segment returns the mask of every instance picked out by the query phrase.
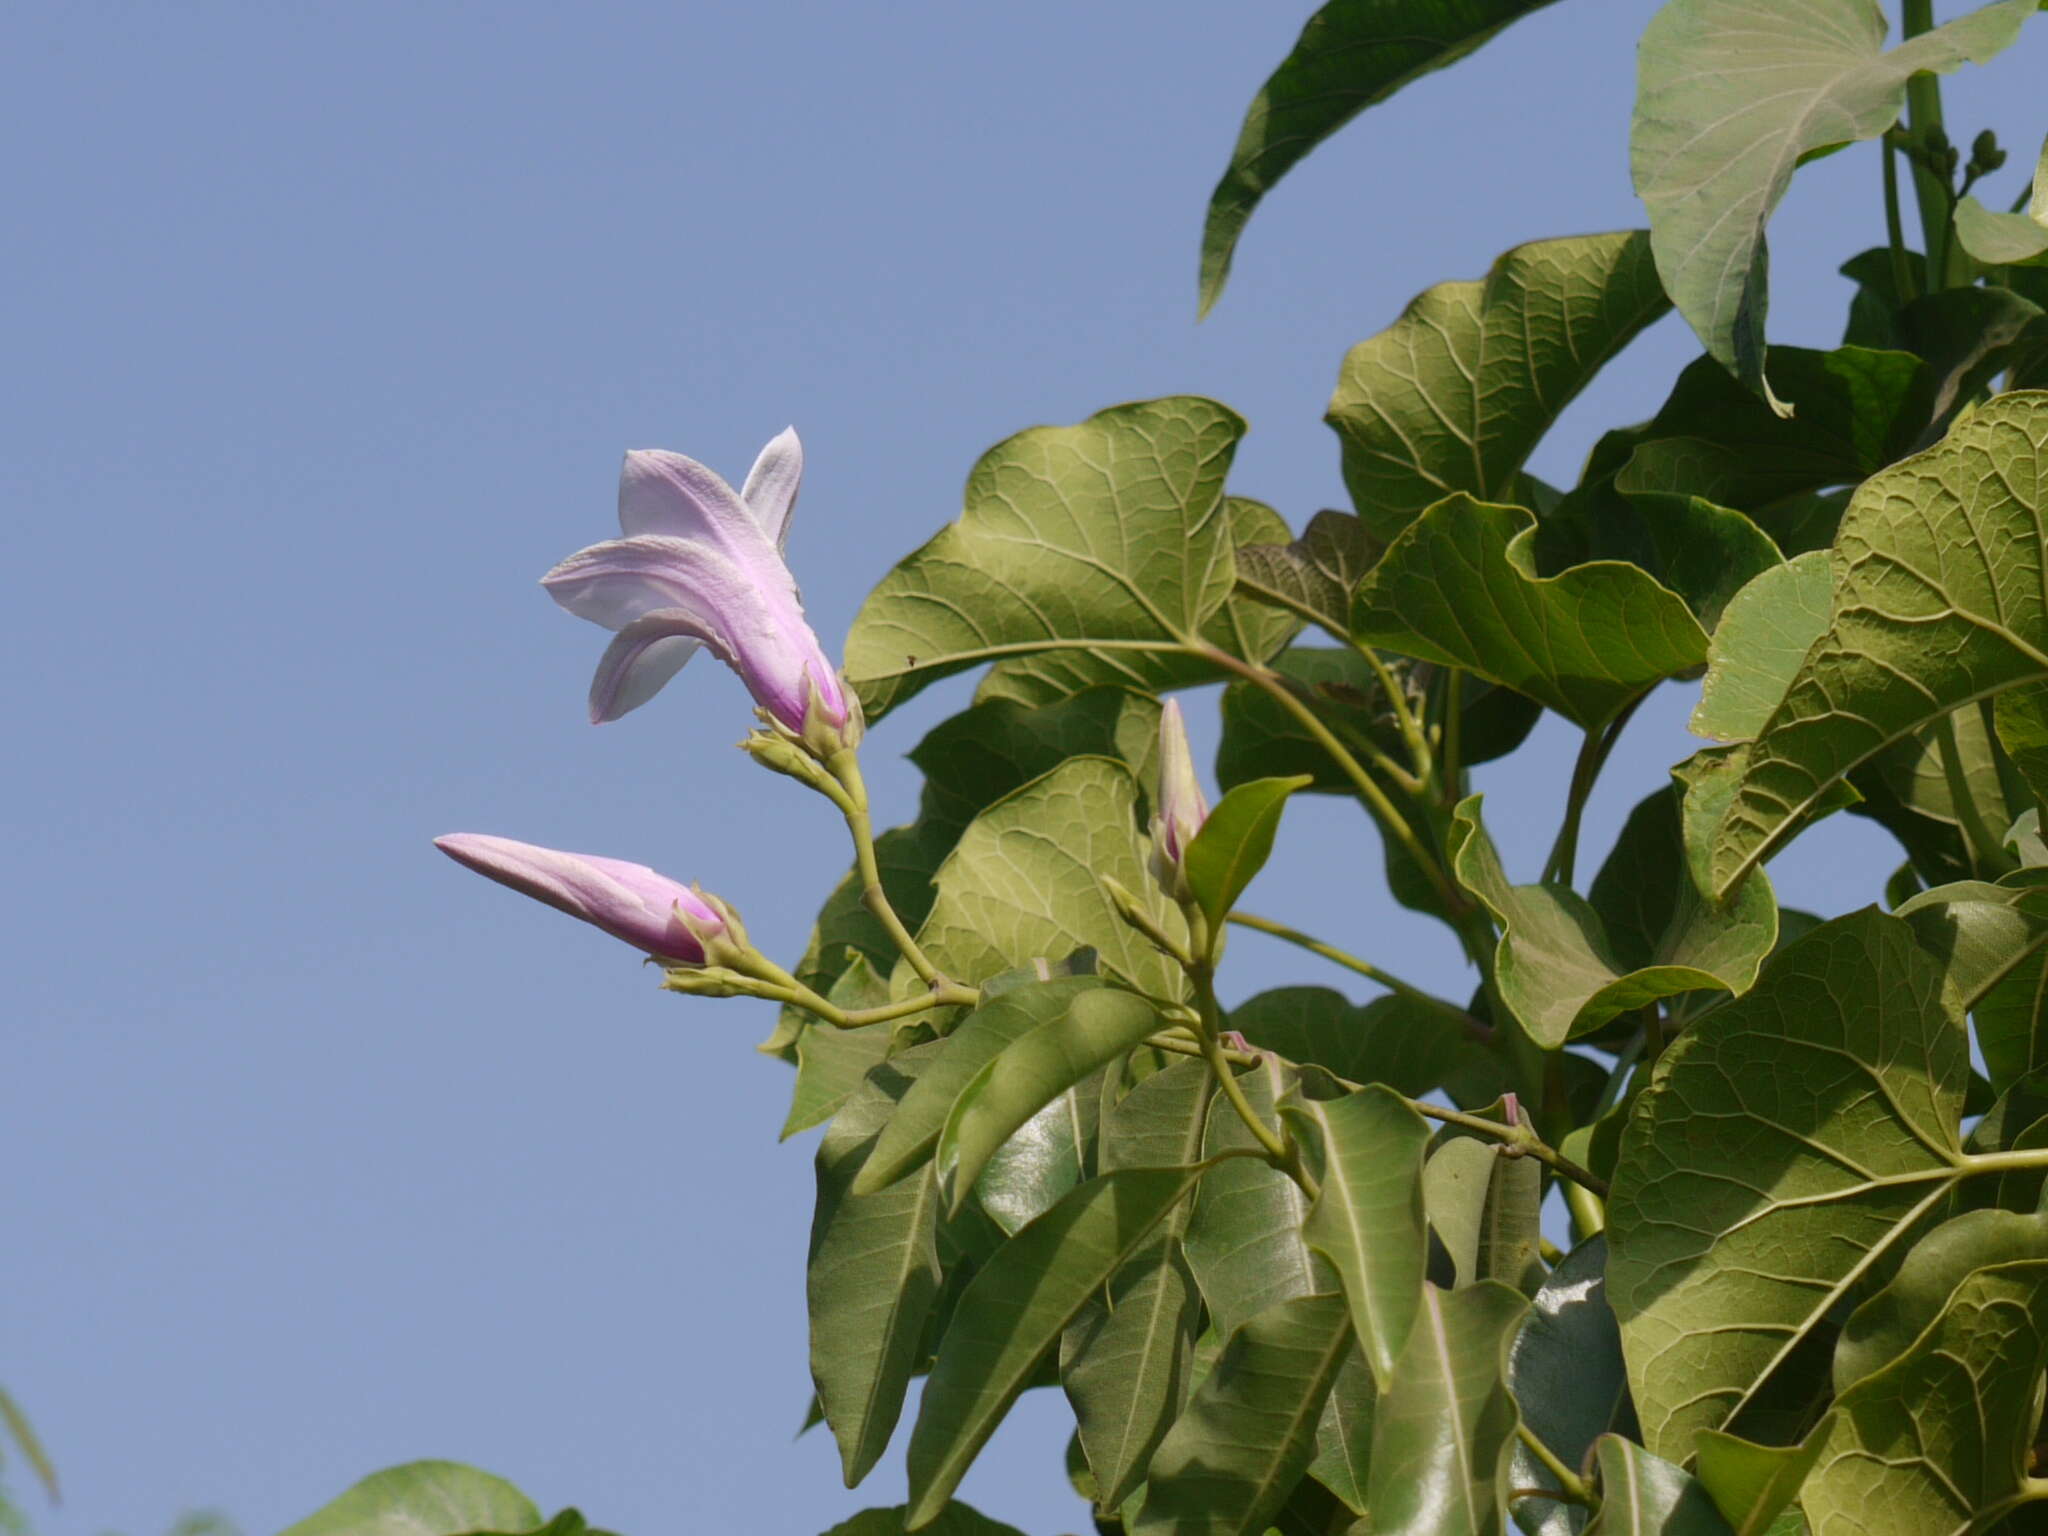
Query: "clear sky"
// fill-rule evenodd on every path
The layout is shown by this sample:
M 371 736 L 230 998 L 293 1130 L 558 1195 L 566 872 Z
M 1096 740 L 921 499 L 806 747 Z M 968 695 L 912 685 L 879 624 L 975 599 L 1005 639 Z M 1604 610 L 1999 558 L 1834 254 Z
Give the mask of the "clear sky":
M 1344 497 L 1323 408 L 1341 356 L 1432 281 L 1473 276 L 1518 241 L 1636 224 L 1624 142 L 1642 0 L 1569 0 L 1367 117 L 1296 172 L 1255 217 L 1216 315 L 1193 323 L 1199 218 L 1249 99 L 1312 9 L 1298 3 L 820 4 L 87 3 L 11 6 L 0 28 L 7 224 L 0 297 L 10 401 L 0 420 L 0 490 L 17 564 L 4 607 L 5 1049 L 0 1078 L 0 1378 L 32 1414 L 65 1476 L 61 1511 L 13 1478 L 46 1533 L 154 1536 L 180 1508 L 216 1504 L 261 1536 L 385 1464 L 434 1454 L 478 1462 L 629 1536 L 702 1529 L 803 1536 L 902 1492 L 898 1457 L 847 1493 L 825 1434 L 791 1442 L 808 1396 L 801 1293 L 814 1137 L 776 1144 L 790 1074 L 754 1052 L 765 1009 L 667 996 L 621 946 L 457 870 L 428 839 L 468 829 L 644 861 L 724 894 L 772 950 L 792 959 L 846 852 L 825 807 L 730 750 L 750 722 L 742 689 L 707 661 L 622 724 L 589 728 L 582 698 L 604 635 L 555 609 L 534 582 L 560 556 L 610 533 L 620 450 L 669 446 L 741 476 L 762 440 L 794 421 L 810 458 L 790 555 L 828 645 L 887 566 L 953 516 L 975 455 L 1016 429 L 1170 391 L 1215 394 L 1252 419 L 1233 485 L 1301 522 Z M 1374 838 L 1358 813 L 1323 804 L 1293 816 L 1256 904 L 1428 979 L 1463 989 L 1448 938 L 1382 897 Z M 1882 235 L 1873 149 L 1810 166 L 1773 231 L 1775 338 L 1832 344 L 1848 293 L 1833 264 Z M 1040 1393 L 996 1439 L 963 1495 L 1038 1536 L 1084 1528 L 1060 1471 L 1064 1409 Z M 1667 320 L 1611 369 L 1535 460 L 1567 482 L 1599 426 L 1647 414 L 1694 345 Z M 1529 765 L 1481 777 L 1513 873 L 1533 879 L 1560 805 L 1571 732 L 1547 728 Z M 1863 903 L 1897 855 L 1848 817 L 1809 838 L 1785 899 L 1830 913 Z M 1589 854 L 1683 752 L 1684 690 L 1669 688 L 1635 725 L 1589 820 Z M 1956 139 L 1990 121 L 2031 161 L 2044 35 L 1979 74 Z M 969 691 L 960 681 L 884 723 L 867 752 L 886 813 L 908 814 L 915 780 L 895 759 Z M 1340 976 L 1249 941 L 1234 947 L 1233 991 Z

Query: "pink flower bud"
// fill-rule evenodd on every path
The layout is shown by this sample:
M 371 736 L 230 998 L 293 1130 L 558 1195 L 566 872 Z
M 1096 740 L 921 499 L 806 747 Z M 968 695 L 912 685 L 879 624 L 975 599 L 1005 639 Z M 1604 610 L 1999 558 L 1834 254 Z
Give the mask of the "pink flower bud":
M 1152 858 L 1154 873 L 1177 898 L 1186 893 L 1182 865 L 1186 850 L 1208 816 L 1208 807 L 1195 772 L 1179 701 L 1167 700 L 1163 707 L 1160 724 L 1159 759 L 1159 785 L 1151 827 L 1153 842 Z
M 489 835 L 453 834 L 435 839 L 436 846 L 460 863 L 500 883 L 583 920 L 653 956 L 674 963 L 697 965 L 705 961 L 705 941 L 723 934 L 727 926 L 719 912 L 697 892 L 643 865 L 595 856 L 570 853 Z

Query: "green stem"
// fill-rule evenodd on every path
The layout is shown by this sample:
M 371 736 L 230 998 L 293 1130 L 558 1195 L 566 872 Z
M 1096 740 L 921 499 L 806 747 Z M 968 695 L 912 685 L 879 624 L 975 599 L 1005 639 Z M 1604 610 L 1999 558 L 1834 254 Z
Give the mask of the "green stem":
M 2007 872 L 2016 864 L 2004 850 L 1999 836 L 1986 822 L 1966 778 L 1952 715 L 1945 712 L 1938 716 L 1935 726 L 1937 748 L 1948 793 L 1970 851 L 1975 874 L 1992 877 Z
M 1568 791 L 1564 817 L 1540 880 L 1542 884 L 1555 881 L 1569 888 L 1573 881 L 1577 846 L 1584 809 L 1600 773 L 1622 731 L 1647 694 L 1647 690 L 1633 697 L 1602 730 L 1587 730 L 1576 760 Z
M 1558 1483 L 1558 1491 L 1554 1494 L 1545 1494 L 1585 1508 L 1597 1508 L 1599 1503 L 1584 1479 L 1571 1469 L 1524 1423 L 1518 1420 L 1515 1431 L 1522 1442 Z
M 1233 1069 L 1232 1060 L 1238 1053 L 1227 1051 L 1221 1042 L 1222 1012 L 1214 991 L 1213 973 L 1205 962 L 1191 968 L 1189 974 L 1195 987 L 1200 1017 L 1199 1037 L 1201 1049 L 1220 1090 L 1274 1166 L 1287 1173 L 1312 1201 L 1320 1193 L 1317 1181 L 1304 1165 L 1298 1146 L 1292 1140 L 1268 1126 L 1247 1099 Z
M 1279 922 L 1241 910 L 1234 910 L 1227 915 L 1227 922 L 1288 942 L 1385 986 L 1393 991 L 1446 1014 L 1457 1020 L 1470 1038 L 1484 1042 L 1493 1038 L 1493 1030 L 1465 1010 L 1410 983 L 1372 963 Z
M 883 886 L 876 856 L 868 798 L 855 749 L 848 748 L 833 754 L 826 767 L 847 792 L 848 804 L 842 808 L 855 849 L 857 870 L 862 881 L 862 903 L 881 924 L 896 948 L 935 996 L 956 989 L 927 957 L 891 905 Z
M 1892 135 L 1888 132 L 1880 141 L 1883 163 L 1883 179 L 1887 234 L 1892 275 L 1898 302 L 1903 305 L 1918 297 L 1918 285 L 1914 278 L 1904 237 L 1897 169 L 1897 157 L 1900 152 Z
M 1945 178 L 1933 172 L 1917 154 L 1912 161 L 1913 180 L 1923 233 L 1929 292 L 1949 287 L 1947 266 L 1948 229 L 1952 213 L 1952 190 Z M 1929 71 L 1912 74 L 1907 83 L 1908 125 L 1916 144 L 1924 148 L 1930 130 L 1944 126 L 1940 79 Z M 1902 0 L 1902 34 L 1908 39 L 1933 30 L 1933 0 Z
M 1466 1129 L 1502 1142 L 1518 1154 L 1534 1157 L 1560 1175 L 1603 1199 L 1609 1194 L 1609 1186 L 1605 1181 L 1549 1146 L 1527 1125 L 1510 1126 L 1424 1101 L 1411 1099 L 1407 1101 L 1418 1114 Z
M 1416 778 L 1426 784 L 1432 774 L 1432 754 L 1426 736 L 1405 695 L 1376 649 L 1369 645 L 1354 641 L 1353 648 L 1368 662 L 1395 715 L 1398 727 L 1409 750 Z
M 1440 760 L 1438 766 L 1441 779 L 1443 803 L 1452 807 L 1463 795 L 1463 772 L 1461 731 L 1464 672 L 1451 668 L 1442 691 L 1442 727 Z
M 1186 647 L 1192 653 L 1260 687 L 1278 702 L 1328 753 L 1381 823 L 1384 833 L 1398 842 L 1431 882 L 1445 908 L 1454 913 L 1468 910 L 1470 905 L 1450 881 L 1439 864 L 1423 847 L 1412 827 L 1391 802 L 1386 793 L 1320 719 L 1269 669 L 1248 663 L 1212 645 L 1197 642 Z M 1416 781 L 1388 761 L 1389 776 L 1405 786 Z

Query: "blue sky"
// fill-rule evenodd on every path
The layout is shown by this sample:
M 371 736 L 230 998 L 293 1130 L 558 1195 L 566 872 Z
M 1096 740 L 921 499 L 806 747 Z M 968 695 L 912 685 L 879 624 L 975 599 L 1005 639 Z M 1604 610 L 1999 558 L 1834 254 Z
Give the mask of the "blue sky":
M 624 723 L 587 727 L 582 696 L 603 636 L 553 608 L 534 581 L 559 556 L 609 533 L 620 450 L 670 446 L 740 476 L 768 435 L 796 422 L 810 462 L 790 555 L 828 645 L 890 563 L 952 517 L 976 454 L 1011 431 L 1155 393 L 1212 393 L 1252 418 L 1233 484 L 1301 522 L 1344 496 L 1322 411 L 1341 356 L 1432 281 L 1473 276 L 1520 240 L 1635 225 L 1624 142 L 1641 2 L 1574 0 L 1521 23 L 1460 69 L 1418 84 L 1298 169 L 1255 218 L 1217 313 L 1193 323 L 1199 217 L 1251 94 L 1290 45 L 1310 5 L 665 4 L 84 4 L 13 8 L 0 52 L 10 234 L 0 299 L 14 397 L 0 424 L 0 484 L 18 557 L 5 626 L 7 974 L 0 1378 L 35 1417 L 67 1484 L 56 1512 L 14 1478 L 47 1533 L 146 1536 L 197 1504 L 271 1532 L 381 1465 L 431 1454 L 478 1462 L 626 1534 L 721 1529 L 803 1536 L 901 1492 L 896 1457 L 850 1494 L 823 1434 L 791 1442 L 808 1396 L 801 1308 L 812 1138 L 776 1145 L 789 1074 L 752 1051 L 770 1021 L 756 1005 L 671 998 L 618 945 L 456 870 L 428 839 L 469 829 L 645 861 L 738 903 L 758 940 L 792 958 L 846 852 L 823 807 L 730 750 L 750 721 L 739 685 L 705 662 Z M 1451 989 L 1463 985 L 1449 940 L 1384 899 L 1364 819 L 1328 804 L 1293 816 L 1257 904 Z M 1832 343 L 1848 293 L 1833 264 L 1882 235 L 1874 150 L 1810 166 L 1773 231 L 1775 338 Z M 1059 1470 L 1064 1410 L 1040 1393 L 994 1441 L 964 1495 L 1039 1536 L 1083 1527 Z M 1565 481 L 1601 425 L 1647 414 L 1694 345 L 1671 320 L 1641 340 L 1567 416 L 1535 467 Z M 1549 727 L 1528 762 L 1481 778 L 1512 872 L 1532 879 L 1553 828 L 1573 740 Z M 1897 855 L 1848 818 L 1808 840 L 1784 898 L 1829 913 L 1862 904 Z M 1675 687 L 1635 724 L 1588 822 L 1591 854 L 1687 745 Z M 2035 141 L 2042 36 L 1975 76 L 1953 126 Z M 915 781 L 896 757 L 967 694 L 961 680 L 885 722 L 867 753 L 885 813 L 908 814 Z M 1234 947 L 1233 991 L 1339 976 L 1248 941 Z

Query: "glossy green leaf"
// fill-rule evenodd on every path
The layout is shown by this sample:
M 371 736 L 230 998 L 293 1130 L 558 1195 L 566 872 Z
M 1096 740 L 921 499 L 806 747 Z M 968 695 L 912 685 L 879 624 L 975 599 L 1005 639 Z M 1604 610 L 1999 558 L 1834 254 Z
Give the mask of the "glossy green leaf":
M 1330 0 L 1310 19 L 1290 54 L 1253 99 L 1226 171 L 1210 199 L 1202 241 L 1200 308 L 1205 315 L 1223 290 L 1238 239 L 1258 202 L 1298 160 L 1366 108 L 1384 100 L 1412 80 L 1463 58 L 1517 18 L 1542 7 L 1551 0 Z
M 1316 1430 L 1316 1450 L 1308 1473 L 1355 1514 L 1365 1515 L 1370 1478 L 1370 1459 L 1378 1396 L 1377 1382 L 1361 1351 L 1349 1352 L 1333 1383 Z
M 1187 1255 L 1218 1333 L 1226 1339 L 1253 1316 L 1284 1299 L 1338 1290 L 1337 1276 L 1311 1250 L 1302 1233 L 1309 1203 L 1293 1179 L 1259 1159 L 1234 1158 L 1216 1166 L 1204 1179 L 1192 1211 L 1185 1241 Z M 1279 1130 L 1278 1106 L 1296 1082 L 1295 1074 L 1268 1057 L 1239 1075 L 1238 1082 L 1249 1105 L 1268 1127 Z M 1248 1127 L 1219 1100 L 1209 1116 L 1205 1155 L 1256 1144 Z
M 1328 1259 L 1341 1278 L 1356 1337 L 1377 1379 L 1388 1379 L 1412 1329 L 1425 1269 L 1426 1239 L 1422 1183 L 1423 1157 L 1430 1133 L 1424 1121 L 1399 1095 L 1381 1086 L 1372 1086 L 1338 1099 L 1320 1102 L 1292 1096 L 1282 1108 L 1298 1135 L 1310 1138 L 1324 1150 L 1320 1191 L 1304 1221 L 1303 1236 Z
M 2011 686 L 2048 676 L 2048 626 L 2040 520 L 2048 476 L 2048 392 L 2021 392 L 1998 397 L 1978 409 L 1932 449 L 1876 475 L 1857 491 L 1836 539 L 1832 619 L 1753 743 L 1735 753 L 1739 782 L 1710 839 L 1715 890 L 1731 889 L 1850 769 L 1950 711 Z
M 1561 411 L 1617 350 L 1669 307 L 1657 282 L 1646 233 L 1625 232 L 1533 242 L 1503 254 L 1484 280 L 1442 283 L 1418 296 L 1389 329 L 1353 347 L 1347 356 L 1326 417 L 1342 441 L 1345 480 L 1363 524 L 1376 537 L 1391 540 L 1441 498 L 1459 491 L 1482 503 L 1516 498 L 1522 464 Z
M 1609 1207 L 1608 1295 L 1618 1318 L 1645 1445 L 1660 1455 L 1687 1458 L 1701 1429 L 1744 1431 L 1743 1413 L 1864 1278 L 1883 1269 L 1940 1206 L 1963 1172 L 1957 1125 L 1968 1067 L 1962 1030 L 1945 1003 L 1942 973 L 1903 923 L 1868 909 L 1820 927 L 1773 958 L 1750 993 L 1701 1017 L 1664 1052 L 1627 1125 Z
M 921 1528 L 929 1536 L 1024 1536 L 1016 1528 L 992 1519 L 965 1503 L 954 1501 L 947 1504 L 931 1522 Z M 902 1536 L 908 1505 L 866 1510 L 826 1532 L 822 1536 Z
M 1142 1536 L 1261 1536 L 1315 1455 L 1317 1427 L 1340 1367 L 1355 1348 L 1343 1297 L 1307 1294 L 1281 1301 L 1234 1329 L 1220 1356 L 1151 1460 L 1146 1500 L 1133 1530 Z
M 1583 1465 L 1596 1440 L 1606 1432 L 1632 1433 L 1634 1427 L 1617 1324 L 1605 1296 L 1606 1239 L 1597 1233 L 1575 1247 L 1543 1281 L 1510 1348 L 1507 1379 L 1528 1428 L 1570 1468 Z M 1529 1536 L 1568 1536 L 1584 1527 L 1585 1510 L 1561 1501 L 1531 1498 L 1516 1503 L 1515 1520 Z M 1509 1480 L 1517 1488 L 1555 1488 L 1556 1482 L 1548 1471 L 1518 1439 L 1511 1453 Z
M 1114 1280 L 1106 1299 L 1093 1301 L 1062 1337 L 1061 1377 L 1098 1490 L 1098 1506 L 1120 1508 L 1138 1487 L 1153 1451 L 1184 1404 L 1192 1382 L 1193 1345 L 1200 1322 L 1200 1296 L 1178 1248 L 1190 1207 L 1183 1201 L 1163 1219 L 1150 1242 L 1129 1259 Z M 1100 1139 L 1101 1169 L 1190 1165 L 1200 1160 L 1213 1085 L 1205 1062 L 1182 1060 L 1147 1077 L 1103 1112 Z
M 935 680 L 975 665 L 1048 649 L 1161 648 L 1193 636 L 1230 595 L 1236 576 L 1222 484 L 1245 423 L 1221 405 L 1191 396 L 1114 406 L 1073 427 L 1029 429 L 988 450 L 969 477 L 963 516 L 897 566 L 865 601 L 848 636 L 845 667 L 872 720 Z
M 1949 1536 L 1993 1528 L 1993 1513 L 2048 1499 L 2048 1486 L 2024 1475 L 2038 1417 L 2040 1380 L 2048 1359 L 2048 1217 L 1978 1210 L 1944 1224 L 1914 1248 L 1890 1285 L 1852 1315 L 1836 1354 L 1837 1401 L 1832 1431 L 1801 1496 L 1816 1536 L 1862 1536 L 1875 1531 L 1910 1531 Z
M 1099 1071 L 1057 1094 L 1005 1139 L 989 1155 L 972 1188 L 973 1202 L 1006 1235 L 1013 1235 L 1055 1205 L 1092 1172 L 1103 1076 Z M 949 1150 L 942 1138 L 939 1151 Z
M 810 1361 L 818 1402 L 839 1446 L 846 1486 L 857 1486 L 882 1455 L 897 1423 L 909 1379 L 925 1363 L 924 1334 L 943 1280 L 937 1233 L 941 1200 L 930 1168 L 871 1194 L 857 1193 L 856 1178 L 915 1079 L 939 1061 L 943 1046 L 931 1042 L 874 1069 L 827 1129 L 815 1156 L 816 1196 L 807 1266 Z
M 1270 856 L 1287 798 L 1312 780 L 1307 776 L 1260 779 L 1234 786 L 1225 793 L 1191 841 L 1183 858 L 1186 876 L 1194 900 L 1214 929 L 1220 929 L 1227 915 Z
M 1156 1011 L 1148 1001 L 1122 990 L 1099 987 L 1073 991 L 1064 1009 L 1003 1048 L 960 1091 L 939 1134 L 934 1156 L 940 1191 L 956 1212 L 995 1152 L 1050 1102 L 1109 1062 L 1123 1055 L 1159 1027 Z
M 938 872 L 932 909 L 918 933 L 919 943 L 942 972 L 960 981 L 975 982 L 1038 958 L 1057 959 L 1087 946 L 1098 950 L 1100 968 L 1157 995 L 1178 995 L 1184 985 L 1177 969 L 1124 923 L 1101 886 L 1104 875 L 1137 893 L 1152 889 L 1136 827 L 1139 787 L 1127 766 L 1101 757 L 1075 757 L 988 808 L 969 826 Z M 1181 923 L 1177 912 L 1157 903 L 1156 920 L 1170 932 Z
M 1496 1142 L 1463 1135 L 1450 1135 L 1431 1152 L 1421 1180 L 1428 1221 L 1452 1267 L 1447 1282 L 1460 1289 L 1484 1281 L 1498 1281 L 1532 1295 L 1544 1276 L 1539 1254 L 1541 1187 L 1541 1168 L 1530 1159 L 1505 1156 Z
M 1586 1528 L 1590 1536 L 1730 1536 L 1728 1527 L 1704 1488 L 1689 1473 L 1622 1437 L 1608 1434 L 1598 1442 L 1596 1457 L 1602 1503 L 1599 1515 Z
M 1472 671 L 1534 698 L 1585 727 L 1598 727 L 1652 684 L 1705 663 L 1708 639 L 1683 600 L 1633 565 L 1603 561 L 1580 565 L 1548 577 L 1538 575 L 1534 556 L 1535 518 L 1521 508 L 1485 505 L 1461 494 L 1437 502 L 1395 539 L 1358 594 L 1352 617 L 1355 639 Z
M 1690 725 L 1694 734 L 1721 741 L 1747 741 L 1758 735 L 1792 683 L 1813 644 L 1826 633 L 1832 608 L 1833 576 L 1829 555 L 1815 550 L 1766 571 L 1744 586 L 1730 603 L 1710 643 L 1707 674 Z
M 1095 977 L 1071 977 L 1024 985 L 989 998 L 972 1012 L 941 1042 L 937 1054 L 910 1085 L 852 1184 L 855 1194 L 872 1194 L 923 1165 L 932 1153 L 955 1100 L 980 1071 L 1009 1046 L 1046 1023 L 1064 1017 L 1078 993 L 1102 986 Z
M 1238 589 L 1319 626 L 1341 640 L 1348 636 L 1350 606 L 1355 589 L 1383 552 L 1383 544 L 1368 533 L 1358 516 L 1325 509 L 1314 514 L 1301 537 L 1290 542 L 1247 546 L 1241 543 L 1237 551 Z
M 1497 1059 L 1466 1033 L 1473 1020 L 1462 1010 L 1395 993 L 1359 1006 L 1328 987 L 1291 986 L 1257 994 L 1230 1011 L 1229 1024 L 1258 1049 L 1273 1051 L 1291 1063 L 1320 1065 L 1347 1082 L 1382 1083 L 1402 1094 L 1415 1097 L 1453 1084 L 1465 1095 L 1453 1094 L 1462 1103 L 1491 1099 L 1499 1089 L 1490 1086 Z
M 1823 1450 L 1831 1432 L 1831 1420 L 1825 1420 L 1798 1445 L 1765 1447 L 1716 1430 L 1701 1431 L 1697 1441 L 1697 1476 L 1735 1536 L 1766 1536 L 1793 1502 Z
M 1227 678 L 1228 672 L 1203 656 L 1178 651 L 1106 646 L 1050 649 L 997 661 L 975 692 L 977 701 L 1006 700 L 1039 707 L 1106 683 L 1157 694 Z M 1299 616 L 1275 607 L 1245 589 L 1241 582 L 1199 627 L 1200 638 L 1243 660 L 1264 663 L 1283 649 L 1301 627 Z M 1269 547 L 1289 536 L 1286 522 L 1271 507 L 1245 497 L 1225 497 L 1230 540 L 1241 557 L 1246 547 Z
M 907 1455 L 911 1490 L 908 1528 L 917 1529 L 937 1516 L 978 1452 L 1072 1320 L 1201 1177 L 1194 1168 L 1122 1169 L 1082 1184 L 1045 1215 L 1008 1241 L 968 1285 L 942 1342 L 923 1394 Z
M 1487 1282 L 1449 1293 L 1427 1286 L 1403 1357 L 1382 1394 L 1377 1410 L 1368 1500 L 1375 1536 L 1494 1536 L 1503 1522 L 1502 1498 L 1508 1454 L 1515 1437 L 1517 1410 L 1504 1382 L 1506 1349 L 1527 1305 L 1522 1296 L 1505 1286 Z
M 1656 903 L 1668 914 L 1649 953 L 1643 953 L 1641 930 L 1627 927 L 1617 945 L 1595 906 L 1561 885 L 1511 885 L 1480 818 L 1481 796 L 1462 801 L 1454 814 L 1450 846 L 1453 868 L 1460 882 L 1491 910 L 1504 927 L 1496 957 L 1496 981 L 1503 999 L 1538 1045 L 1552 1049 L 1635 1008 L 1700 988 L 1741 992 L 1750 985 L 1776 937 L 1776 905 L 1762 877 L 1724 906 L 1700 898 L 1680 869 L 1675 841 L 1665 870 L 1639 873 L 1638 902 Z M 1631 842 L 1641 847 L 1660 829 L 1670 802 L 1651 802 Z M 1609 910 L 1625 912 L 1627 897 L 1618 874 L 1605 887 Z
M 369 1476 L 312 1515 L 288 1528 L 281 1536 L 464 1536 L 475 1531 L 502 1530 L 531 1533 L 544 1523 L 538 1508 L 508 1482 L 463 1464 L 429 1460 L 400 1465 Z
M 1884 14 L 1868 0 L 1814 0 L 1790 6 L 1779 0 L 1667 0 L 1641 38 L 1631 156 L 1635 188 L 1648 208 L 1657 268 L 1666 290 L 1711 354 L 1786 416 L 1792 411 L 1769 393 L 1764 364 L 1768 274 L 1765 229 L 1799 162 L 1819 151 L 1884 133 L 1900 115 L 1909 76 L 1918 71 L 1949 72 L 1967 61 L 1982 62 L 2011 43 L 2038 0 L 2004 0 L 1885 51 Z

